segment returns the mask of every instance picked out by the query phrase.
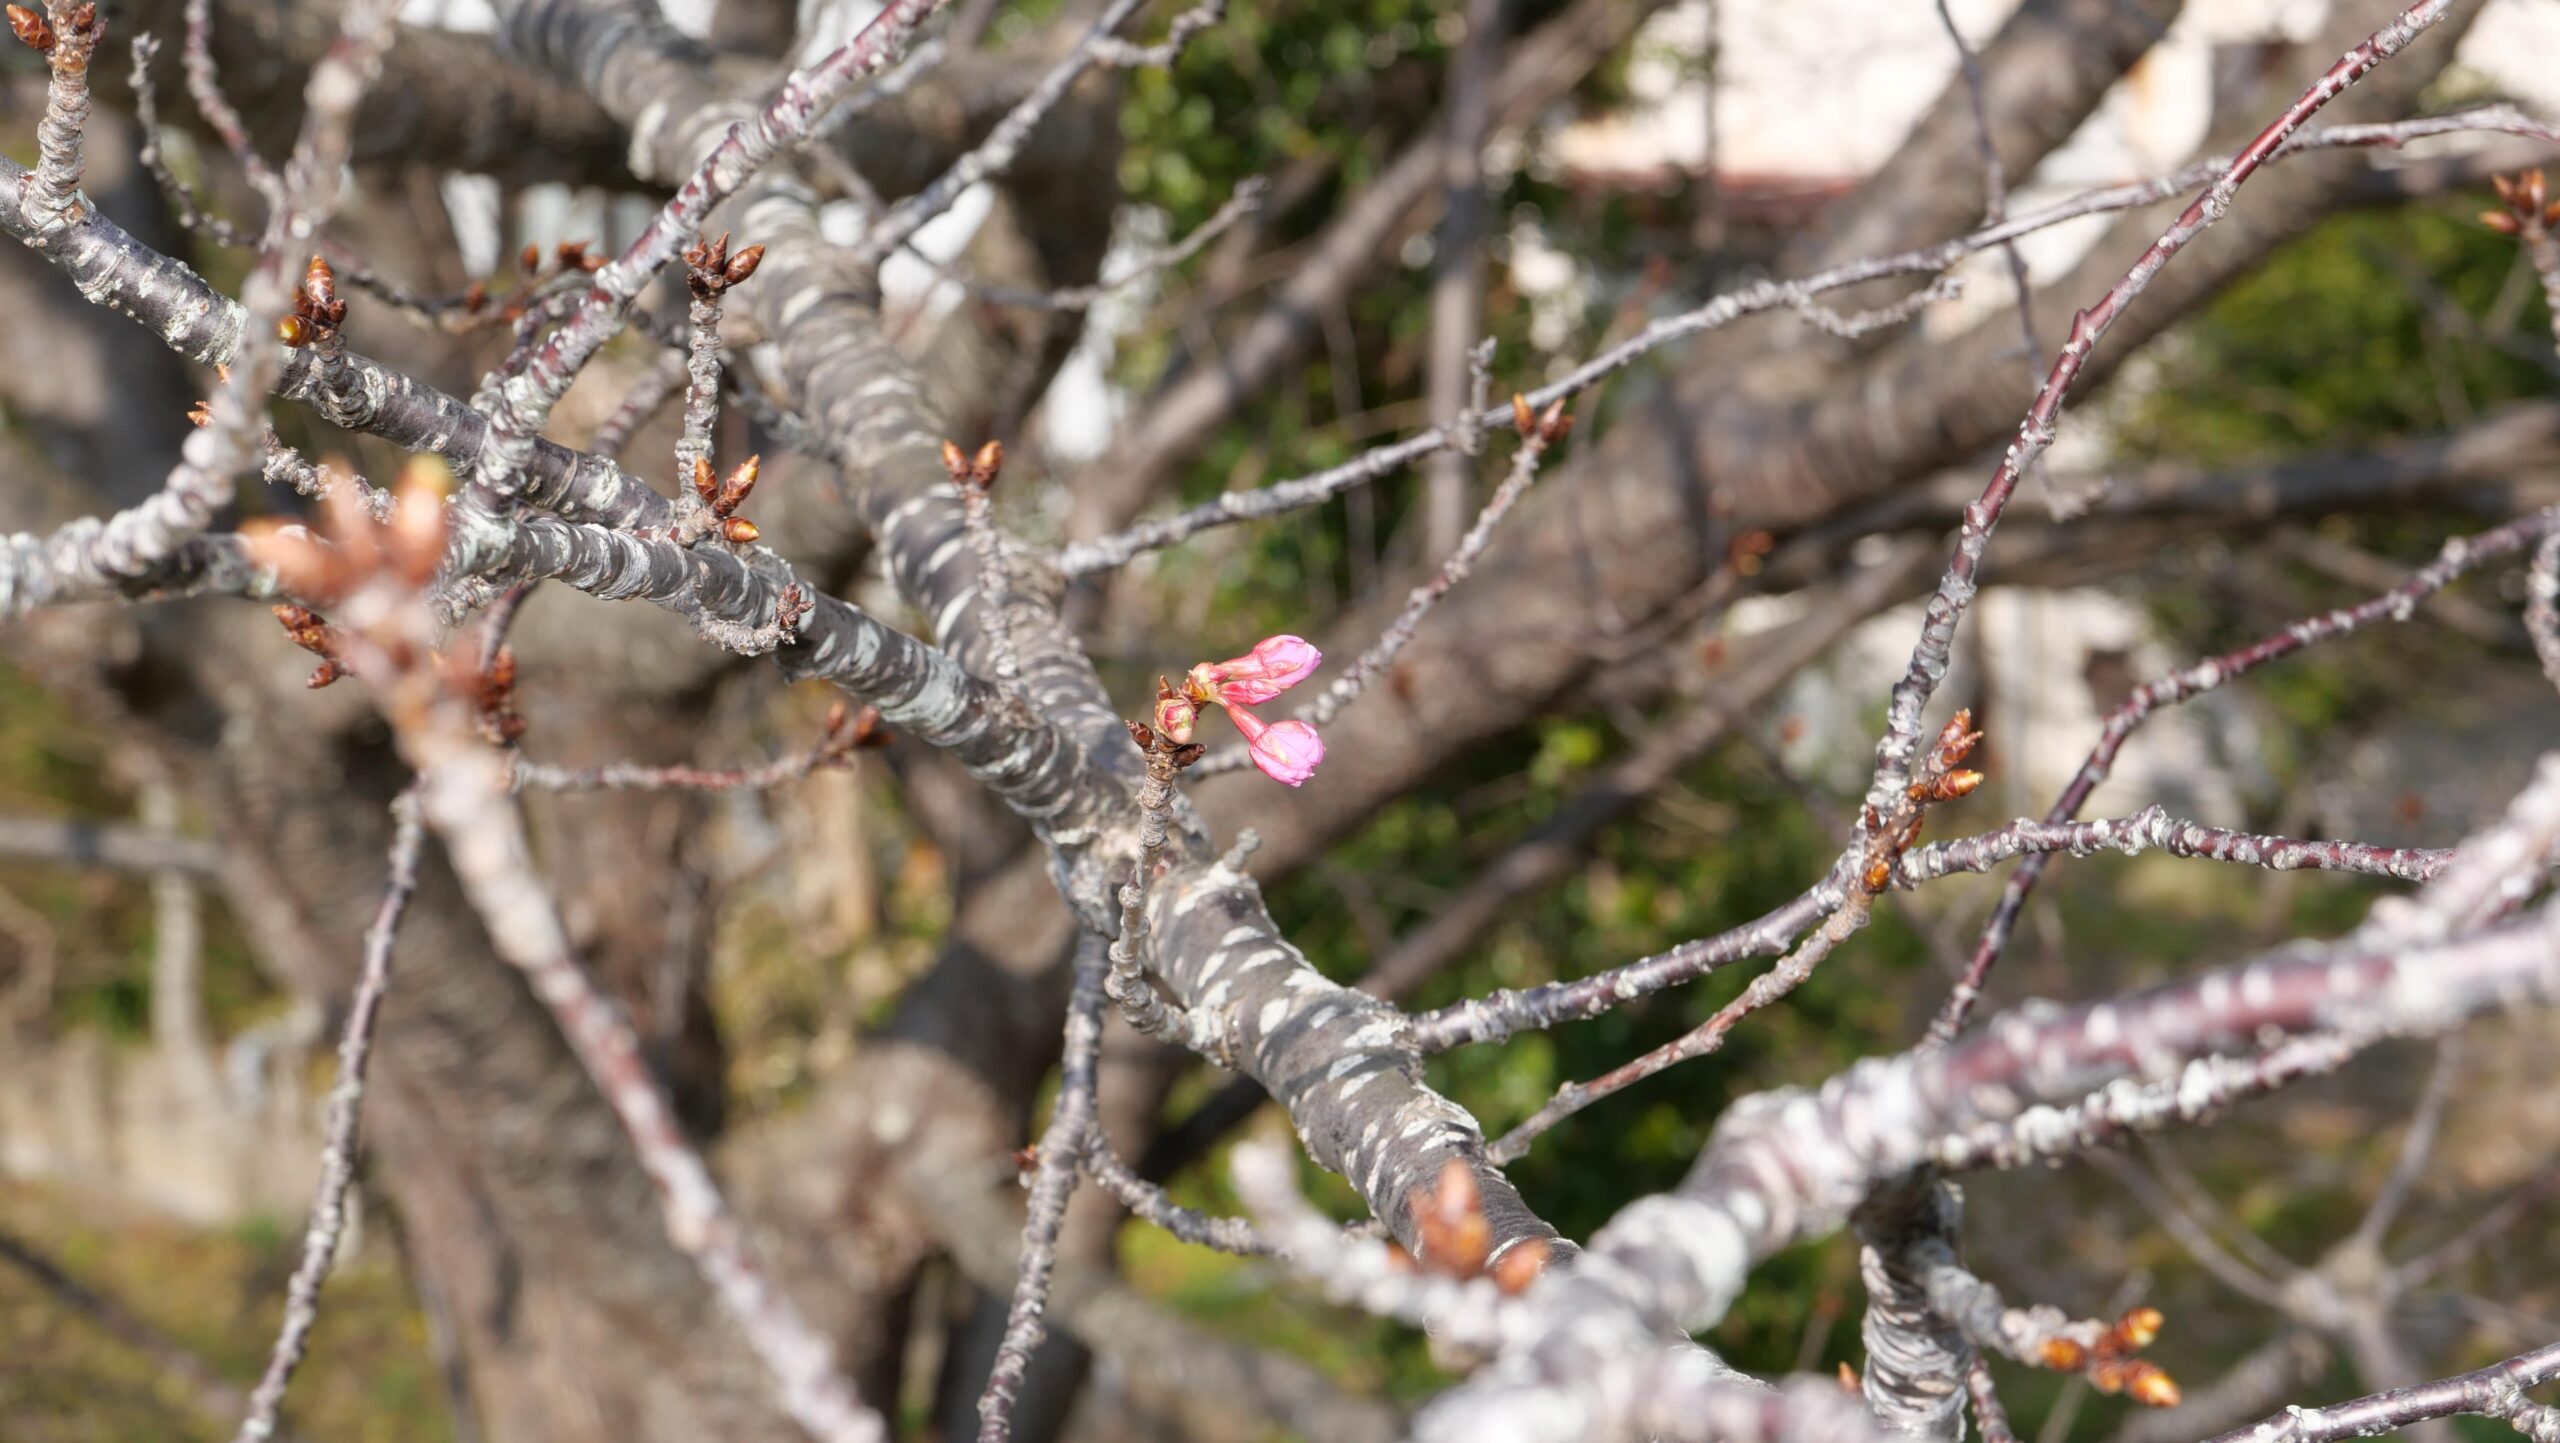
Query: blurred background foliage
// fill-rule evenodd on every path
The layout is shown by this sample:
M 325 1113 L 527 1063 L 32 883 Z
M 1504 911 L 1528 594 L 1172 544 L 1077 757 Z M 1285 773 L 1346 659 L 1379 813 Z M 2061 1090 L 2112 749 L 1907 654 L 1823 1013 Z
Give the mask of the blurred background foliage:
M 2481 229 L 2469 198 L 2331 220 L 2222 296 L 2160 346 L 2110 403 L 2117 459 L 2225 464 L 2338 450 L 2450 427 L 2553 387 L 2540 298 L 2511 243 Z M 1386 159 L 1377 136 L 1427 124 L 1447 56 L 1445 6 L 1413 0 L 1321 5 L 1238 0 L 1170 74 L 1142 70 L 1128 81 L 1122 184 L 1179 235 L 1199 224 L 1246 178 L 1314 164 L 1326 177 L 1270 223 L 1309 234 Z M 1527 900 L 1417 1001 L 1426 1004 L 1585 973 L 1744 921 L 1791 895 L 1831 859 L 1855 802 L 1780 771 L 1758 735 L 1728 743 L 1604 835 L 1569 884 Z M 1587 1235 L 1628 1198 L 1674 1183 L 1732 1097 L 1810 1079 L 1916 1039 L 1997 880 L 1894 901 L 1803 990 L 1737 1033 L 1725 1051 L 1613 1096 L 1546 1137 L 1512 1172 L 1532 1204 L 1570 1235 Z M 1273 912 L 1327 975 L 1346 981 L 1631 743 L 1622 718 L 1589 713 L 1543 719 L 1389 806 L 1329 859 L 1272 891 Z M 740 1116 L 789 1107 L 809 1076 L 841 1064 L 867 1014 L 920 964 L 948 913 L 943 870 L 899 817 L 895 790 L 871 775 L 829 797 L 864 809 L 888 926 L 814 950 L 785 908 L 747 887 L 723 916 L 721 998 Z M 2005 994 L 2092 995 L 2243 956 L 2279 933 L 2343 930 L 2381 890 L 2348 878 L 2292 877 L 2280 888 L 2177 862 L 2108 858 L 2060 866 L 2023 938 Z M 0 1222 L 245 1387 L 271 1338 L 301 1219 L 283 1216 L 214 1235 L 108 1212 L 98 1200 L 24 1184 L 0 1187 Z M 1319 357 L 1256 400 L 1179 479 L 1186 499 L 1339 462 L 1382 435 L 1417 424 L 1430 264 L 1420 243 L 1359 295 Z M 2427 1059 L 2400 1049 L 2374 1068 L 2308 1090 L 2305 1107 L 2177 1147 L 2204 1184 L 2277 1251 L 2308 1260 L 2337 1239 L 2382 1168 Z M 1528 303 L 1496 279 L 1485 322 L 1501 343 L 1496 392 L 1535 384 L 1552 360 L 1584 354 L 1636 310 L 1672 311 L 1714 289 L 1725 264 L 1682 251 L 1698 195 L 1576 194 L 1528 167 L 1496 173 L 1492 215 L 1533 217 L 1551 246 L 1595 263 L 1580 331 L 1553 356 L 1528 343 Z M 2268 1325 L 2163 1245 L 2104 1179 L 2077 1172 L 2036 1194 L 2049 1216 L 1975 1239 L 1989 1263 L 2078 1290 L 2040 1299 L 2090 1313 L 2146 1296 L 2169 1310 L 2173 1331 L 2157 1353 L 2179 1376 L 2205 1376 Z M 1323 508 L 1164 556 L 1151 583 L 1167 616 L 1215 614 L 1242 640 L 1328 612 L 1386 575 L 1417 486 L 1401 475 Z M 341 1270 L 288 1414 L 303 1437 L 413 1443 L 451 1437 L 423 1322 L 399 1279 L 396 1219 L 373 1210 L 353 1266 Z M 17 1443 L 227 1435 L 177 1398 L 151 1364 L 0 1262 L 0 1436 Z M 0 864 L 0 948 L 51 947 L 56 975 L 42 1014 L 14 1019 L 19 1037 L 93 1030 L 136 1045 L 146 1032 L 150 912 L 140 879 Z M 1355 1385 L 1415 1398 L 1443 1380 L 1419 1339 L 1328 1307 L 1260 1266 L 1186 1247 L 1144 1227 L 1129 1230 L 1122 1260 L 1138 1288 L 1222 1331 L 1305 1354 Z M 2415 677 L 2472 665 L 2481 645 L 2418 626 L 2383 630 L 2253 676 L 2246 691 L 2271 718 L 2263 761 L 2282 784 L 2308 781 L 2356 730 L 2408 712 Z M 1499 1134 L 1568 1080 L 1588 1078 L 1690 1029 L 1748 980 L 1743 969 L 1593 1022 L 1439 1059 L 1433 1079 Z M 2227 553 L 2203 542 L 2109 583 L 2144 600 L 2172 653 L 2202 656 L 2359 593 L 2298 567 L 2233 577 Z M 1826 1369 L 1859 1356 L 1854 1248 L 1839 1238 L 1779 1257 L 1710 1341 L 1749 1370 Z M 0 671 L 0 805 L 18 813 L 129 816 L 133 793 L 72 708 Z M 220 918 L 207 959 L 211 1021 L 223 1037 L 281 1004 Z M 2059 1437 L 2098 1438 L 2118 1405 L 2003 1366 L 2002 1383 L 2023 1430 L 2075 1409 Z M 2326 521 L 2321 534 L 2413 564 L 2474 517 Z M 1139 389 L 1181 363 L 1178 328 L 1141 322 L 1119 345 L 1117 379 Z M 2269 1179 L 2255 1159 L 2275 1136 L 2328 1137 L 2332 1175 Z M 1181 1201 L 1234 1211 L 1218 1158 L 1175 1183 Z M 1162 660 L 1105 650 L 1106 675 L 1132 688 Z M 2003 820 L 1980 800 L 1932 821 L 1937 836 Z M 1347 1192 L 1309 1169 L 1308 1185 L 1348 1214 Z M 1175 1117 L 1208 1095 L 1205 1080 L 1177 1091 Z M 1176 315 L 1189 298 L 1177 285 L 1148 320 Z M 1561 7 L 1541 0 L 1514 20 L 1529 28 Z M 1604 69 L 1585 100 L 1604 103 L 1617 79 Z M 2285 826 L 2270 795 L 2252 822 Z

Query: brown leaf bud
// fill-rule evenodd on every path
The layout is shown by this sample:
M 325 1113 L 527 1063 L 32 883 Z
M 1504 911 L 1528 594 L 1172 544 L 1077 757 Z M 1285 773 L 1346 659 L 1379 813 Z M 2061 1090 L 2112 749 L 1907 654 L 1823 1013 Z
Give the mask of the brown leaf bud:
M 760 453 L 749 457 L 732 470 L 728 477 L 723 480 L 712 503 L 715 513 L 724 516 L 731 514 L 746 500 L 757 482 L 760 472 Z
M 1001 470 L 1004 452 L 1001 441 L 992 439 L 983 444 L 971 462 L 971 481 L 982 489 L 992 485 Z
M 1842 1391 L 1852 1396 L 1862 1395 L 1862 1384 L 1857 1371 L 1844 1360 L 1837 1365 L 1837 1378 Z
M 2138 1307 L 2125 1313 L 2116 1325 L 2114 1331 L 2130 1349 L 2139 1350 L 2148 1347 L 2160 1334 L 2165 1322 L 2164 1315 L 2156 1307 Z
M 1152 753 L 1155 749 L 1156 739 L 1154 731 L 1144 723 L 1124 719 L 1124 723 L 1133 741 L 1142 752 Z
M 740 517 L 732 516 L 724 519 L 721 524 L 721 534 L 729 542 L 739 545 L 753 544 L 760 539 L 760 529 L 752 522 Z
M 1194 742 L 1175 746 L 1170 755 L 1171 762 L 1176 769 L 1185 769 L 1197 762 L 1207 753 L 1206 745 Z
M 2087 1365 L 2089 1355 L 2086 1347 L 2074 1340 L 2062 1336 L 2046 1339 L 2039 1351 L 2039 1360 L 2044 1367 L 2057 1371 L 2075 1372 Z
M 2124 1391 L 2136 1402 L 2149 1407 L 2162 1408 L 2176 1407 L 2182 1400 L 2182 1391 L 2170 1376 L 2156 1365 L 2139 1360 L 2128 1368 Z
M 1551 448 L 1563 441 L 1570 432 L 1573 420 L 1568 413 L 1566 398 L 1558 397 L 1539 415 L 1537 434 L 1540 445 Z
M 462 308 L 467 312 L 477 312 L 485 308 L 489 300 L 489 291 L 485 281 L 474 281 L 464 292 L 461 298 Z
M 70 23 L 75 32 L 86 34 L 98 28 L 98 12 L 94 3 L 84 2 L 73 9 L 69 17 Z M 2539 171 L 2533 173 L 2538 180 Z
M 1436 1271 L 1459 1277 L 1472 1277 L 1482 1271 L 1491 1249 L 1491 1226 L 1482 1211 L 1480 1193 L 1474 1174 L 1463 1160 L 1452 1157 L 1445 1164 L 1431 1192 L 1415 1197 L 1413 1210 L 1422 1260 Z
M 492 658 L 489 667 L 482 677 L 485 695 L 502 702 L 511 696 L 518 679 L 518 664 L 516 655 L 511 645 L 501 645 Z
M 297 301 L 297 311 L 320 323 L 334 327 L 344 320 L 346 306 L 335 290 L 333 269 L 325 257 L 315 254 L 309 260 Z
M 323 659 L 306 678 L 305 687 L 316 690 L 327 687 L 347 674 L 342 666 L 333 659 Z
M 945 438 L 941 447 L 941 459 L 952 482 L 957 486 L 966 486 L 970 475 L 968 456 L 956 442 Z
M 188 420 L 197 427 L 208 426 L 212 419 L 209 401 L 199 400 L 192 404 L 187 413 Z
M 1943 777 L 1932 789 L 1931 800 L 1944 802 L 1962 798 L 1977 789 L 1984 779 L 1983 774 L 1976 771 L 1960 770 Z
M 11 31 L 21 43 L 43 54 L 50 54 L 57 44 L 57 36 L 41 11 L 17 4 L 9 4 L 6 8 Z
M 1506 1295 L 1517 1295 L 1523 1292 L 1541 1275 L 1551 1256 L 1551 1248 L 1543 1239 L 1531 1238 L 1515 1244 L 1495 1261 L 1491 1273 L 1498 1289 Z
M 2478 219 L 2484 226 L 2499 234 L 2513 236 L 2520 233 L 2522 226 L 2515 216 L 2505 211 L 2490 210 L 2481 212 Z
M 309 344 L 315 334 L 315 328 L 309 319 L 299 313 L 284 315 L 278 319 L 274 330 L 277 340 L 288 348 L 301 348 Z
M 707 457 L 697 456 L 693 462 L 691 485 L 697 496 L 706 504 L 713 503 L 719 492 L 718 479 Z
M 765 255 L 765 247 L 759 244 L 747 247 L 730 259 L 723 272 L 724 284 L 733 287 L 743 283 L 755 273 Z
M 324 601 L 338 594 L 345 575 L 337 557 L 301 524 L 256 517 L 241 526 L 245 549 L 252 562 L 273 572 L 284 590 L 292 595 Z
M 1516 431 L 1524 440 L 1534 436 L 1536 427 L 1536 416 L 1525 395 L 1514 393 L 1511 400 L 1513 425 Z
M 414 586 L 424 586 L 434 578 L 444 554 L 447 534 L 447 517 L 441 488 L 417 476 L 414 466 L 397 494 L 387 538 L 389 559 L 397 574 Z
M 536 274 L 540 271 L 542 264 L 542 251 L 538 244 L 528 242 L 520 253 L 518 259 L 520 269 L 528 276 Z

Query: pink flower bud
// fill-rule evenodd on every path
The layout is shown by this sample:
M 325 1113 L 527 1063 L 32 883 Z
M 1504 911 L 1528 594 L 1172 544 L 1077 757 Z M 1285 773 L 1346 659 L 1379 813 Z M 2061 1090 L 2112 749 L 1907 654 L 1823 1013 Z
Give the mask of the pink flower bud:
M 1320 651 L 1300 637 L 1284 634 L 1270 637 L 1257 644 L 1246 656 L 1222 662 L 1199 664 L 1189 675 L 1221 705 L 1260 705 L 1307 678 L 1322 660 Z
M 1198 714 L 1198 704 L 1184 691 L 1176 689 L 1160 680 L 1153 718 L 1155 731 L 1177 744 L 1188 743 L 1192 740 Z
M 1248 741 L 1250 760 L 1269 777 L 1295 787 L 1305 784 L 1326 755 L 1323 740 L 1312 725 L 1293 719 L 1268 724 L 1244 708 L 1231 705 L 1226 710 Z

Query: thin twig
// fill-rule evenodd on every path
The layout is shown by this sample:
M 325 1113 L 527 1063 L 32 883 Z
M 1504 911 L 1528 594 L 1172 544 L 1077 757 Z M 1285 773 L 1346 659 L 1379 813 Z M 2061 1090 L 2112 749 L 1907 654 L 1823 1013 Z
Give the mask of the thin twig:
M 338 1050 L 339 1072 L 327 1101 L 321 1179 L 299 1261 L 288 1285 L 283 1324 L 233 1443 L 262 1443 L 276 1436 L 279 1410 L 292 1375 L 301 1362 L 318 1315 L 319 1293 L 335 1260 L 346 1221 L 348 1196 L 356 1176 L 360 1116 L 374 1029 L 385 993 L 399 925 L 416 885 L 423 830 L 414 795 L 405 791 L 393 805 L 394 830 L 383 897 L 365 937 L 363 963 Z
M 1040 1137 L 1021 1242 L 1016 1285 L 993 1365 L 978 1404 L 980 1443 L 1004 1443 L 1012 1434 L 1012 1413 L 1033 1354 L 1045 1334 L 1044 1321 L 1059 1232 L 1096 1129 L 1098 1064 L 1105 999 L 1103 981 L 1109 963 L 1098 939 L 1089 934 L 1080 941 L 1066 1021 L 1059 1088 L 1049 1125 Z

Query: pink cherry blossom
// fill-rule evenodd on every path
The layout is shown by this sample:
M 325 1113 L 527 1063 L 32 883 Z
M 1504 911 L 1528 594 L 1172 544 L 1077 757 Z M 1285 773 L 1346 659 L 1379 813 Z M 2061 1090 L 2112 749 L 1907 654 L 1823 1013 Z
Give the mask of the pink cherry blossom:
M 1249 711 L 1232 705 L 1227 708 L 1232 720 L 1247 739 L 1251 761 L 1270 778 L 1298 787 L 1310 779 L 1325 756 L 1324 741 L 1314 727 L 1302 721 L 1291 719 L 1268 724 Z
M 1282 634 L 1261 641 L 1245 656 L 1217 663 L 1203 663 L 1193 668 L 1189 677 L 1221 705 L 1260 705 L 1309 677 L 1322 659 L 1319 650 L 1299 636 Z

